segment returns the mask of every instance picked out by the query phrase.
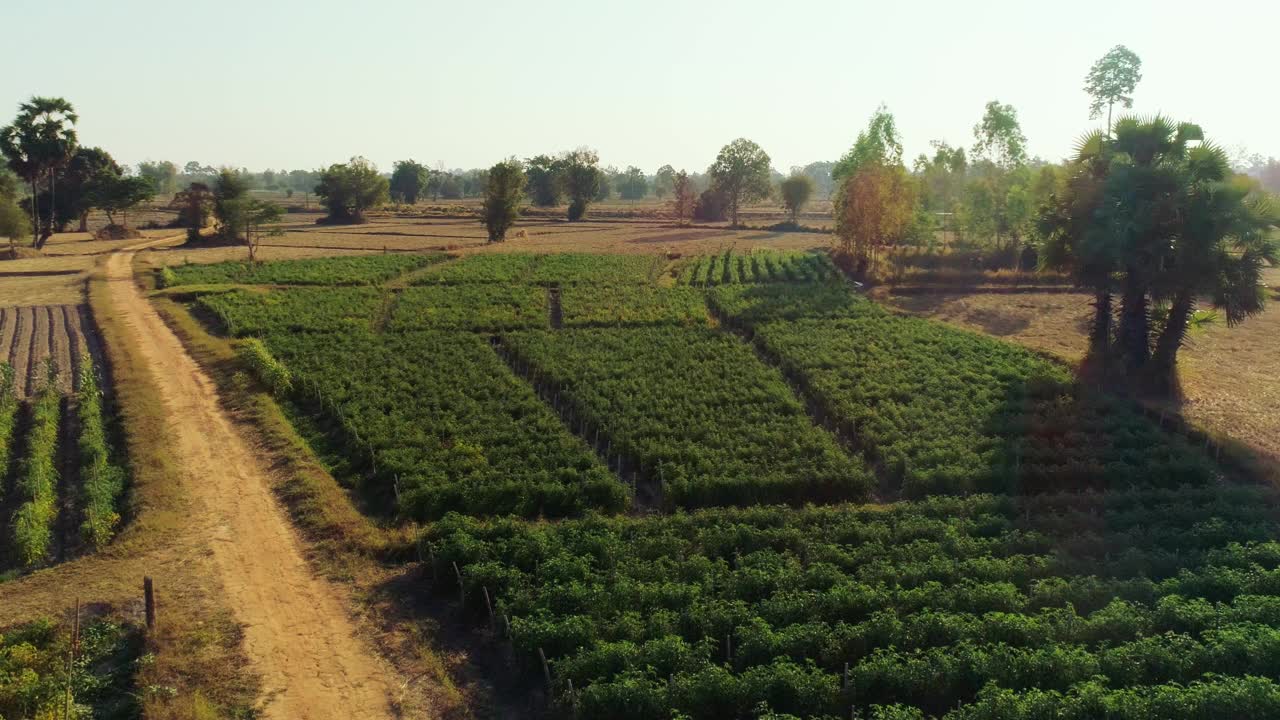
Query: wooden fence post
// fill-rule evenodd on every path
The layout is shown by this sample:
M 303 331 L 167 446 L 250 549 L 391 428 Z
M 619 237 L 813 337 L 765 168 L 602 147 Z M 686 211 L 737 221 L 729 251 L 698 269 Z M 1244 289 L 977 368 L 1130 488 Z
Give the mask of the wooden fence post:
M 549 666 L 545 653 L 542 647 L 538 647 L 538 651 L 539 659 L 540 659 L 549 701 L 552 693 L 552 684 Z
M 488 613 L 490 628 L 496 630 L 496 623 L 493 606 L 487 586 L 482 586 L 482 589 Z
M 147 628 L 149 632 L 154 632 L 156 625 L 156 609 L 154 593 L 154 586 L 152 578 L 148 576 L 144 578 L 145 619 Z

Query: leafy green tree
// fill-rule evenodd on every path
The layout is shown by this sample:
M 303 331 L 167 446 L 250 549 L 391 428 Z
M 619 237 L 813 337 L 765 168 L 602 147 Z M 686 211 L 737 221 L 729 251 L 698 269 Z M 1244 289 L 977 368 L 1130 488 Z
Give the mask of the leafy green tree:
M 430 170 L 424 165 L 411 159 L 395 162 L 389 184 L 390 196 L 396 201 L 412 205 L 416 203 L 426 186 Z
M 69 162 L 77 146 L 75 126 L 78 116 L 69 102 L 61 98 L 37 97 L 19 105 L 19 112 L 13 124 L 0 129 L 0 154 L 4 155 L 10 168 L 30 186 L 33 239 L 33 246 L 40 250 L 54 230 L 53 210 L 56 205 L 56 177 L 59 170 Z M 37 211 L 38 185 L 47 179 L 50 198 L 48 223 L 42 227 Z
M 983 117 L 973 128 L 975 142 L 972 151 L 974 158 L 987 159 L 1003 168 L 1011 168 L 1025 164 L 1027 160 L 1026 147 L 1026 139 L 1021 130 L 1016 111 L 1012 106 L 994 100 L 987 103 Z
M 736 227 L 739 223 L 739 212 L 741 204 L 768 197 L 771 190 L 771 159 L 760 146 L 746 138 L 739 138 L 723 147 L 707 172 L 711 178 L 713 190 L 723 195 L 727 201 L 731 224 Z
M 487 227 L 489 243 L 503 242 L 508 231 L 515 223 L 519 215 L 519 206 L 523 197 L 526 180 L 522 165 L 518 160 L 512 158 L 492 166 L 487 173 L 487 182 L 483 207 L 483 221 Z
M 562 198 L 562 185 L 559 179 L 562 164 L 555 158 L 546 154 L 527 159 L 525 163 L 525 172 L 527 180 L 527 193 L 534 205 L 541 207 L 552 207 L 559 204 Z
M 1109 137 L 1112 127 L 1112 108 L 1117 102 L 1127 109 L 1132 108 L 1133 101 L 1132 94 L 1141 78 L 1141 59 L 1134 53 L 1123 45 L 1116 45 L 1093 65 L 1086 77 L 1085 90 L 1093 99 L 1090 108 L 1090 119 L 1101 117 L 1104 106 L 1107 114 L 1107 133 Z
M 1122 118 L 1115 123 L 1111 140 L 1100 130 L 1082 140 L 1066 179 L 1039 221 L 1046 236 L 1045 262 L 1071 271 L 1079 282 L 1095 288 L 1095 318 L 1090 350 L 1108 366 L 1116 358 L 1127 377 L 1159 392 L 1171 389 L 1177 351 L 1185 340 L 1185 329 L 1197 298 L 1208 297 L 1225 312 L 1231 325 L 1260 310 L 1264 297 L 1260 292 L 1262 266 L 1277 261 L 1272 233 L 1280 219 L 1271 200 L 1263 197 L 1248 183 L 1232 176 L 1224 152 L 1204 142 L 1200 127 L 1156 117 L 1148 120 Z M 1110 328 L 1112 293 L 1120 293 L 1120 321 L 1113 338 Z M 1169 313 L 1162 327 L 1152 322 L 1152 303 L 1169 303 Z M 1152 333 L 1159 331 L 1152 355 Z
M 916 193 L 914 182 L 900 164 L 888 165 L 872 162 L 864 164 L 852 175 L 844 178 L 835 202 L 836 233 L 840 254 L 853 260 L 856 264 L 858 274 L 864 274 L 880 248 L 894 244 L 903 238 L 911 227 L 915 217 Z
M 355 156 L 348 163 L 332 165 L 322 173 L 314 191 L 330 213 L 323 221 L 333 224 L 349 224 L 365 222 L 364 212 L 389 200 L 389 181 L 379 174 L 375 165 L 363 157 Z
M 245 228 L 237 223 L 242 217 L 235 202 L 247 196 L 249 188 L 247 180 L 240 172 L 224 167 L 216 175 L 213 188 L 214 204 L 214 214 L 218 222 L 218 234 L 227 240 L 233 241 L 242 238 Z
M 243 240 L 248 251 L 249 262 L 257 262 L 257 252 L 263 239 L 282 234 L 278 224 L 283 215 L 283 209 L 278 205 L 251 197 L 246 194 L 225 203 L 225 212 L 231 217 L 231 226 L 243 228 Z
M 215 195 L 208 185 L 200 182 L 192 182 L 186 189 L 176 194 L 173 203 L 179 207 L 179 221 L 187 230 L 187 239 L 189 243 L 198 242 L 201 238 L 201 230 L 206 226 L 215 206 Z
M 82 147 L 77 149 L 71 160 L 59 175 L 59 191 L 55 213 L 58 226 L 61 227 L 74 220 L 78 221 L 78 232 L 88 232 L 88 216 L 93 207 L 89 191 L 95 180 L 100 175 L 105 174 L 117 177 L 123 175 L 123 170 L 108 153 L 100 148 L 86 148 Z M 48 196 L 42 195 L 41 204 L 49 200 Z
M 688 222 L 693 213 L 697 197 L 691 177 L 686 171 L 682 170 L 673 176 L 672 186 L 673 198 L 672 202 L 673 212 L 679 226 L 685 226 Z
M 1280 225 L 1280 206 L 1271 196 L 1258 192 L 1251 180 L 1233 176 L 1225 153 L 1216 146 L 1207 144 L 1187 150 L 1184 181 L 1188 191 L 1179 195 L 1178 227 L 1169 256 L 1153 286 L 1154 300 L 1170 305 L 1163 328 L 1157 337 L 1147 371 L 1147 390 L 1168 395 L 1176 386 L 1176 356 L 1186 340 L 1187 329 L 1198 298 L 1206 297 L 1224 314 L 1229 327 L 1263 311 L 1267 297 L 1263 276 L 1264 266 L 1275 266 L 1280 260 L 1280 245 L 1272 234 Z
M 790 213 L 792 225 L 798 224 L 798 214 L 809 200 L 812 195 L 814 187 L 813 181 L 807 175 L 796 173 L 783 180 L 780 184 L 780 192 L 784 205 Z
M 659 168 L 654 175 L 653 184 L 654 195 L 660 200 L 672 193 L 674 188 L 675 170 L 671 165 L 667 164 Z
M 959 203 L 964 189 L 968 163 L 967 156 L 963 148 L 954 148 L 944 141 L 932 141 L 934 153 L 931 157 L 925 154 L 918 155 L 912 170 L 920 181 L 921 202 L 923 210 L 929 213 L 954 213 Z
M 834 191 L 834 184 L 832 173 L 836 164 L 829 161 L 816 161 L 804 166 L 798 171 L 810 178 L 813 183 L 815 193 L 825 199 L 829 199 Z
M 24 236 L 30 231 L 30 223 L 25 211 L 18 205 L 18 178 L 4 167 L 0 167 L 0 237 L 8 238 L 10 254 L 14 255 L 17 238 Z
M 852 148 L 835 164 L 831 171 L 832 182 L 838 185 L 844 178 L 850 176 L 865 164 L 875 164 L 883 166 L 900 165 L 902 157 L 901 137 L 897 130 L 895 118 L 884 105 L 880 105 L 872 116 L 867 128 L 859 133 Z
M 648 192 L 648 181 L 643 171 L 634 166 L 628 166 L 620 175 L 618 179 L 618 191 L 620 198 L 627 200 L 635 200 L 642 199 Z
M 169 161 L 145 161 L 137 164 L 138 174 L 151 180 L 158 194 L 173 194 L 177 188 L 177 168 L 175 164 Z
M 96 175 L 90 180 L 85 191 L 88 203 L 93 207 L 99 208 L 105 212 L 111 225 L 117 225 L 115 214 L 121 213 L 120 227 L 127 227 L 127 212 L 138 205 L 151 199 L 155 194 L 155 189 L 151 180 L 147 177 L 116 175 L 108 171 Z
M 569 221 L 577 221 L 584 216 L 589 203 L 597 196 L 600 188 L 602 173 L 598 166 L 598 154 L 593 150 L 581 148 L 563 154 L 559 160 L 560 171 L 559 178 L 564 193 L 569 199 L 568 217 Z

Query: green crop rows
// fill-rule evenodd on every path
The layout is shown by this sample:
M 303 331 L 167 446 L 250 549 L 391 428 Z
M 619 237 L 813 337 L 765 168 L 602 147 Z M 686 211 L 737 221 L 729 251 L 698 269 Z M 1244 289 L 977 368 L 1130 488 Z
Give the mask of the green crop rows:
M 707 328 L 628 328 L 506 334 L 503 341 L 518 359 L 531 365 L 543 381 L 563 388 L 562 395 L 593 433 L 597 427 L 617 451 L 639 465 L 646 477 L 661 482 L 666 503 L 671 507 L 731 504 L 820 501 L 866 497 L 870 475 L 838 448 L 832 436 L 811 425 L 804 409 L 777 372 L 762 364 L 748 347 L 733 337 Z
M 762 702 L 769 710 L 805 717 L 867 717 L 874 707 L 899 705 L 900 717 L 941 716 L 962 704 L 952 717 L 1023 717 L 1006 709 L 1046 702 L 1049 691 L 1121 693 L 1138 708 L 1150 694 L 1172 695 L 1162 702 L 1195 704 L 1195 690 L 1170 683 L 1217 682 L 1211 672 L 1276 678 L 1280 633 L 1280 547 L 1270 491 L 1216 489 L 1045 496 L 1020 502 L 1004 497 L 938 498 L 881 509 L 856 508 L 711 510 L 652 519 L 594 518 L 548 526 L 450 516 L 423 534 L 424 547 L 439 565 L 459 564 L 469 608 L 483 618 L 485 592 L 495 599 L 499 626 L 534 674 L 539 650 L 549 656 L 557 695 L 584 718 L 747 717 Z M 1003 705 L 982 689 L 989 682 L 1009 694 Z M 1054 695 L 1063 708 L 1079 701 Z
M 708 313 L 705 299 L 701 293 L 691 288 L 670 288 L 623 286 L 599 286 L 577 285 L 564 288 L 560 292 L 565 327 L 592 326 L 622 326 L 664 324 L 707 325 Z
M 1144 418 L 1125 402 L 1082 389 L 1061 365 L 1010 344 L 885 311 L 853 292 L 824 254 L 731 251 L 669 264 L 650 257 L 475 255 L 415 271 L 411 287 L 198 291 L 197 305 L 225 331 L 263 339 L 244 355 L 365 508 L 424 523 L 420 542 L 433 593 L 460 599 L 463 616 L 483 625 L 488 643 L 509 644 L 519 671 L 502 680 L 526 690 L 550 678 L 551 716 L 648 720 L 742 718 L 1021 720 L 1048 718 L 1280 717 L 1280 528 L 1273 490 L 1231 483 L 1202 451 Z M 843 503 L 900 497 L 903 501 L 866 506 Z
M 366 490 L 383 497 L 398 495 L 399 511 L 408 517 L 433 518 L 454 509 L 477 514 L 572 515 L 589 508 L 620 510 L 628 504 L 627 490 L 611 476 L 583 441 L 571 435 L 525 383 L 514 376 L 481 336 L 464 333 L 419 332 L 389 333 L 381 336 L 354 332 L 333 334 L 283 333 L 268 336 L 269 350 L 294 373 L 296 403 L 326 415 L 330 428 L 353 453 L 365 474 Z
M 1074 386 L 1066 370 L 1019 348 L 920 319 L 898 317 L 867 301 L 830 304 L 824 291 L 810 293 L 818 319 L 797 319 L 796 296 L 765 295 L 748 288 L 717 289 L 714 300 L 732 319 L 749 323 L 765 352 L 777 358 L 784 371 L 800 379 L 825 410 L 861 439 L 911 498 L 941 492 L 1040 492 L 1103 486 L 1202 484 L 1215 476 L 1207 457 L 1117 402 Z
M 821 282 L 838 279 L 839 273 L 827 255 L 795 251 L 756 251 L 748 253 L 735 252 L 731 249 L 718 254 L 692 257 L 682 262 L 676 269 L 677 282 L 682 285 L 691 285 L 700 287 L 739 284 L 788 282 L 793 283 Z
M 231 262 L 180 265 L 170 268 L 173 277 L 164 284 L 172 285 L 219 284 L 260 284 L 329 286 L 378 284 L 410 271 L 448 258 L 442 254 L 396 254 L 349 257 L 289 260 L 263 263 Z

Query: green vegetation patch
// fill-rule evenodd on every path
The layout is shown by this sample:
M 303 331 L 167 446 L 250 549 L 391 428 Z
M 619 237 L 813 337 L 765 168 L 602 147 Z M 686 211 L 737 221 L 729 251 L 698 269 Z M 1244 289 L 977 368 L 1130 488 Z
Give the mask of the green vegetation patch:
M 589 508 L 613 511 L 624 509 L 629 503 L 628 491 L 600 463 L 584 442 L 570 433 L 524 381 L 514 376 L 483 337 L 468 333 L 410 332 L 376 335 L 354 332 L 337 334 L 283 333 L 266 337 L 267 346 L 292 374 L 295 404 L 309 412 L 342 441 L 362 473 L 357 479 L 371 495 L 393 499 L 402 515 L 422 519 L 439 517 L 452 510 L 482 515 L 562 516 L 578 514 Z
M 386 301 L 383 292 L 373 288 L 297 288 L 266 292 L 236 291 L 201 295 L 196 302 L 198 307 L 214 316 L 229 335 L 241 337 L 262 336 L 284 332 L 344 332 L 370 329 L 375 319 L 381 315 Z
M 925 320 L 895 316 L 839 287 L 802 289 L 783 286 L 716 288 L 711 299 L 733 322 L 751 326 L 761 347 L 852 435 L 857 436 L 909 498 L 935 493 L 994 492 L 1028 493 L 1103 487 L 1202 484 L 1217 476 L 1211 461 L 1179 436 L 1165 433 L 1123 402 L 1075 386 L 1067 369 L 1022 348 Z
M 484 619 L 486 590 L 529 673 L 539 673 L 538 650 L 549 657 L 555 695 L 564 708 L 576 703 L 579 718 L 758 717 L 764 710 L 812 718 L 864 717 L 1032 718 L 1036 707 L 1076 709 L 1069 717 L 1099 717 L 1086 698 L 1106 696 L 1124 708 L 1115 717 L 1144 718 L 1139 710 L 1168 709 L 1157 717 L 1218 717 L 1223 708 L 1273 708 L 1278 700 L 1274 679 L 1276 650 L 1280 645 L 1280 559 L 1273 491 L 1257 488 L 1216 488 L 1065 494 L 1015 500 L 1008 497 L 937 498 L 879 508 L 852 507 L 723 509 L 640 519 L 595 517 L 549 525 L 450 517 L 426 530 L 422 541 L 444 573 L 454 561 L 461 567 L 467 607 L 476 620 Z M 900 705 L 897 715 L 876 715 L 876 706 Z M 436 585 L 440 592 L 458 592 L 451 578 Z
M 678 284 L 703 287 L 725 285 L 761 283 L 809 283 L 840 280 L 841 274 L 825 253 L 801 251 L 785 251 L 758 249 L 745 253 L 730 249 L 713 255 L 694 256 L 682 261 L 675 270 Z
M 528 254 L 489 253 L 469 255 L 433 267 L 413 280 L 413 284 L 418 285 L 485 283 L 512 283 L 525 281 L 541 256 Z
M 122 720 L 139 716 L 138 696 L 133 685 L 133 677 L 143 650 L 141 634 L 138 630 L 106 619 L 93 619 L 82 625 L 75 663 L 68 664 L 73 643 L 70 628 L 47 619 L 0 631 L 0 718 L 97 718 Z M 66 705 L 69 687 L 72 705 Z
M 581 284 L 603 286 L 652 284 L 665 264 L 664 259 L 656 255 L 636 255 L 564 253 L 541 256 L 528 279 L 532 283 L 548 285 L 564 285 Z
M 524 328 L 543 328 L 549 325 L 546 289 L 530 286 L 509 286 L 493 284 L 476 284 L 459 286 L 411 287 L 400 292 L 387 327 L 387 331 L 422 330 L 480 330 L 491 331 Z
M 164 287 L 203 284 L 260 284 L 337 286 L 344 285 L 367 285 L 381 283 L 413 270 L 447 259 L 448 255 L 438 254 L 392 254 L 270 261 L 258 263 L 240 262 L 225 262 L 209 264 L 192 264 L 172 266 L 170 275 L 165 276 Z
M 708 311 L 702 292 L 691 288 L 667 288 L 636 286 L 608 286 L 578 285 L 563 287 L 559 292 L 565 326 L 615 326 L 668 324 L 685 325 L 707 325 Z
M 787 502 L 796 504 L 865 497 L 871 481 L 867 470 L 838 446 L 831 435 L 811 424 L 804 407 L 777 371 L 760 362 L 749 346 L 734 337 L 708 328 L 663 327 L 659 328 L 591 329 L 504 334 L 503 343 L 521 360 L 534 368 L 536 381 L 556 386 L 592 436 L 597 428 L 611 443 L 612 449 L 638 465 L 643 476 L 662 485 L 666 502 L 670 507 Z

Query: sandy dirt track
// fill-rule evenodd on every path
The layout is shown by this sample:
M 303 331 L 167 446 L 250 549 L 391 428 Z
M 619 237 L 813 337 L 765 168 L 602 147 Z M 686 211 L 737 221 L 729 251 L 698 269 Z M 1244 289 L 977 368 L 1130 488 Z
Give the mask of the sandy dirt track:
M 298 537 L 273 494 L 267 471 L 221 410 L 213 383 L 202 371 L 135 285 L 132 274 L 133 252 L 125 251 L 109 257 L 105 266 L 113 304 L 149 362 L 170 416 L 176 451 L 195 509 L 191 517 L 205 541 L 227 594 L 225 601 L 245 628 L 246 650 L 254 669 L 264 680 L 264 717 L 284 720 L 394 718 L 392 670 L 356 633 L 355 626 L 336 588 L 313 574 L 304 557 Z

